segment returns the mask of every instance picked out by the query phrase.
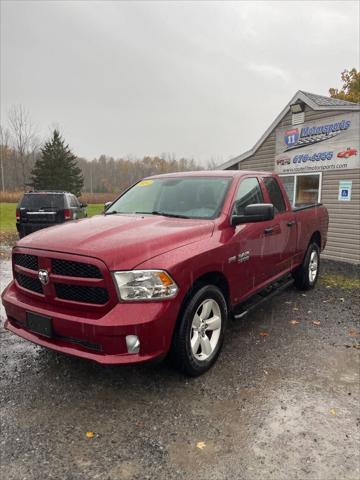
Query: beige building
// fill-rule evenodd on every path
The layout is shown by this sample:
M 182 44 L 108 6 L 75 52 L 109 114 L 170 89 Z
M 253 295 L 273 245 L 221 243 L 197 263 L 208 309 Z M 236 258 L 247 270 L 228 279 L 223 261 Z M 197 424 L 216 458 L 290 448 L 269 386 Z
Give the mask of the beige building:
M 327 247 L 323 253 L 324 258 L 356 264 L 360 264 L 360 147 L 359 143 L 360 129 L 360 105 L 345 101 L 298 91 L 274 121 L 252 149 L 225 163 L 219 168 L 274 171 L 280 175 L 293 205 L 304 205 L 320 202 L 328 208 L 330 221 Z

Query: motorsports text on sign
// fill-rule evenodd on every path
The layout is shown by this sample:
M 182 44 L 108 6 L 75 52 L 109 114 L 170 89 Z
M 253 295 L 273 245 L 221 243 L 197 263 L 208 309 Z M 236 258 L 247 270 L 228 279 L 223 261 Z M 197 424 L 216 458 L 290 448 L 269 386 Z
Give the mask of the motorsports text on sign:
M 354 169 L 360 167 L 359 136 L 359 112 L 339 115 L 295 126 L 276 128 L 275 172 L 286 173 L 291 174 L 304 172 Z

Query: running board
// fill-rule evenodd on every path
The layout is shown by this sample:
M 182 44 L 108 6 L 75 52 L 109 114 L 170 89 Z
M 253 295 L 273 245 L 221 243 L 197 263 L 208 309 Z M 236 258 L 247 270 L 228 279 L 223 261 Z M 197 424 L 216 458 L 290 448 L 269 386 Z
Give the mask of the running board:
M 239 319 L 243 317 L 249 313 L 263 303 L 268 300 L 272 298 L 286 289 L 293 284 L 294 280 L 292 279 L 286 278 L 285 281 L 280 281 L 276 282 L 270 285 L 265 289 L 261 291 L 239 306 L 239 313 L 233 314 L 233 319 Z

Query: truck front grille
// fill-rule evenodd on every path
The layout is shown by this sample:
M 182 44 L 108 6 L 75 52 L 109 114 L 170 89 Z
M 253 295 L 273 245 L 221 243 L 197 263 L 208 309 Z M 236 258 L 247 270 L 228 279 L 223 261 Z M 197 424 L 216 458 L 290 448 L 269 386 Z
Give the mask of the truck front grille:
M 41 283 L 38 279 L 34 278 L 21 274 L 18 272 L 15 273 L 15 278 L 19 285 L 24 288 L 33 292 L 39 293 L 42 294 L 43 292 L 42 284 Z
M 87 263 L 82 263 L 78 262 L 59 259 L 52 259 L 52 272 L 59 275 L 74 277 L 89 278 L 103 278 L 101 273 L 98 267 L 94 265 Z
M 106 289 L 98 287 L 85 286 L 75 285 L 71 285 L 60 283 L 55 283 L 56 296 L 61 299 L 74 301 L 86 303 L 103 305 L 106 304 L 109 299 L 108 293 Z
M 21 251 L 13 253 L 14 275 L 19 287 L 28 291 L 44 295 L 44 301 L 55 302 L 70 301 L 93 306 L 104 306 L 110 301 L 110 294 L 114 288 L 110 274 L 104 265 L 98 260 L 90 258 L 85 261 L 78 261 L 59 258 L 55 258 L 52 252 L 47 253 L 42 251 L 37 255 L 30 254 Z M 48 270 L 49 280 L 44 287 L 39 279 L 26 270 L 31 270 L 37 272 L 40 270 Z M 87 257 L 80 257 L 80 259 Z
M 14 263 L 25 268 L 33 270 L 38 271 L 39 267 L 38 266 L 38 257 L 34 255 L 16 253 L 14 256 Z

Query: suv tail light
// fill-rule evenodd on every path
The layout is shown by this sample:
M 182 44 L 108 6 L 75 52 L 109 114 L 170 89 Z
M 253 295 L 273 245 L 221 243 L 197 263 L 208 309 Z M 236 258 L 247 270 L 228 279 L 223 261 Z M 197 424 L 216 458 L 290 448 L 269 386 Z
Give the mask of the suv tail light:
M 64 209 L 64 219 L 66 220 L 68 220 L 72 219 L 72 210 L 70 209 Z
M 16 220 L 20 220 L 20 209 L 16 209 Z

